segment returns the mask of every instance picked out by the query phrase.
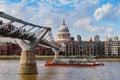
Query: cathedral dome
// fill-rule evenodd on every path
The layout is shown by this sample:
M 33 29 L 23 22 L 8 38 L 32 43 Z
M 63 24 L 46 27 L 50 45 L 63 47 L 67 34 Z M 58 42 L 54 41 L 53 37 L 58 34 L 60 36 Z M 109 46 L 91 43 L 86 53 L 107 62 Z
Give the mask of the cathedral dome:
M 62 42 L 63 40 L 63 42 L 71 40 L 70 39 L 70 35 L 68 27 L 65 25 L 65 23 L 64 18 L 61 26 L 60 26 L 57 37 L 57 41 L 58 41 Z
M 68 27 L 64 25 L 62 25 L 59 29 L 59 31 L 65 31 L 69 32 Z
M 65 20 L 63 18 L 63 22 L 59 29 L 59 31 L 62 31 L 69 32 L 69 30 L 67 26 L 65 24 Z

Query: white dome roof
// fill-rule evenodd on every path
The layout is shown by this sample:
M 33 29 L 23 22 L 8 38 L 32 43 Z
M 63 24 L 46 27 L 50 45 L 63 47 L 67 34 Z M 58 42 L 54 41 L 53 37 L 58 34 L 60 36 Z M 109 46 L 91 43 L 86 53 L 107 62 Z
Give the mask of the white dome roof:
M 69 32 L 69 30 L 67 26 L 63 25 L 59 28 L 59 31 L 65 31 Z

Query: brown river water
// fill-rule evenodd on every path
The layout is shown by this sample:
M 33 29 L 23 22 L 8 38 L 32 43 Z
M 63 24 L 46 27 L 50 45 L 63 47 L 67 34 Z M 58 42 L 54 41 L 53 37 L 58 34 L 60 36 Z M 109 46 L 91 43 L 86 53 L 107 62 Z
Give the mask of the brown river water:
M 106 61 L 102 62 L 106 65 L 103 66 L 89 67 L 59 67 L 61 66 L 48 67 L 44 66 L 45 61 L 42 61 L 38 60 L 37 62 L 38 72 L 39 72 L 38 74 L 28 75 L 22 75 L 18 74 L 18 72 L 19 60 L 0 60 L 0 80 L 120 80 L 120 61 Z

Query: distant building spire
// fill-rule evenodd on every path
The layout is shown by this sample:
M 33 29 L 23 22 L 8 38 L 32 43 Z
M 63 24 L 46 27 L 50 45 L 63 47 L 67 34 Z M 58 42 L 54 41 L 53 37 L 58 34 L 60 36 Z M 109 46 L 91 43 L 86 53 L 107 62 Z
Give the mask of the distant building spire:
M 93 42 L 92 38 L 90 38 L 89 42 Z
M 65 25 L 65 19 L 63 18 L 62 26 L 63 25 Z

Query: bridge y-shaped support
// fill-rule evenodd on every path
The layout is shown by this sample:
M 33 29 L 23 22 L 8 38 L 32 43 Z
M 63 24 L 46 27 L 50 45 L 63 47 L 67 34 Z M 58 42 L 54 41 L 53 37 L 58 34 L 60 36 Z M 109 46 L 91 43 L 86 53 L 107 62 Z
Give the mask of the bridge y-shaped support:
M 19 69 L 18 73 L 27 74 L 37 74 L 38 73 L 37 68 L 36 61 L 35 60 L 35 56 L 34 49 L 36 46 L 40 41 L 41 40 L 42 40 L 44 36 L 45 36 L 48 31 L 48 29 L 45 29 L 34 41 L 30 42 L 29 43 L 23 40 L 16 40 L 19 45 L 22 49 L 21 57 L 20 62 Z
M 52 62 L 54 62 L 58 57 L 59 59 L 59 53 L 65 46 L 64 42 L 63 44 L 62 42 L 61 45 L 62 47 L 58 50 L 54 48 L 52 48 L 52 49 L 55 54 L 54 58 Z

